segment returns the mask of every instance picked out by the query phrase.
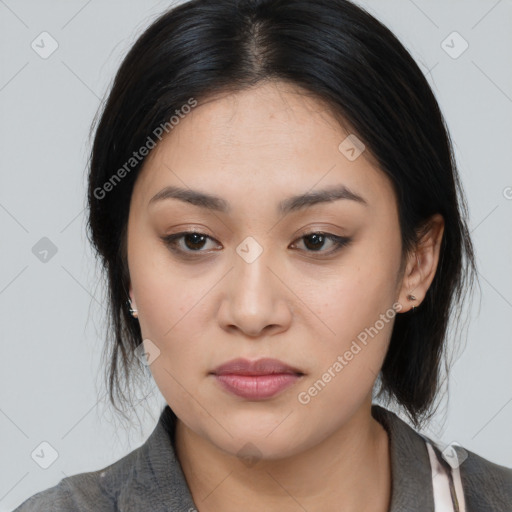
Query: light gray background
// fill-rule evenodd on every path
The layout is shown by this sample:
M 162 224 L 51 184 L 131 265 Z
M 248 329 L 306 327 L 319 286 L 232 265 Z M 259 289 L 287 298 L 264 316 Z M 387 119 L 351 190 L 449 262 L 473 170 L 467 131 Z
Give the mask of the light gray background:
M 0 0 L 0 129 L 1 153 L 0 222 L 1 232 L 0 300 L 2 357 L 0 361 L 0 511 L 11 510 L 31 494 L 54 485 L 66 475 L 99 469 L 113 462 L 141 444 L 153 429 L 164 401 L 151 381 L 149 388 L 155 391 L 148 400 L 152 415 L 142 415 L 144 431 L 119 429 L 106 406 L 99 371 L 103 332 L 103 290 L 85 235 L 85 181 L 89 126 L 123 56 L 140 33 L 170 2 L 76 0 L 64 2 Z M 512 342 L 510 333 L 512 312 L 512 56 L 512 2 L 508 0 L 451 1 L 401 0 L 368 0 L 360 3 L 390 27 L 413 54 L 432 86 L 448 122 L 469 203 L 471 231 L 476 248 L 482 291 L 480 312 L 478 292 L 475 298 L 465 351 L 453 367 L 449 400 L 426 432 L 445 444 L 455 441 L 497 463 L 512 467 Z M 58 451 L 58 459 L 47 469 L 42 469 L 30 455 L 45 440 Z M 59 48 L 47 59 L 42 59 L 30 45 L 45 30 L 58 42 Z M 455 60 L 440 45 L 455 30 L 470 44 L 467 50 Z M 50 238 L 58 252 L 44 264 L 31 251 L 42 237 Z

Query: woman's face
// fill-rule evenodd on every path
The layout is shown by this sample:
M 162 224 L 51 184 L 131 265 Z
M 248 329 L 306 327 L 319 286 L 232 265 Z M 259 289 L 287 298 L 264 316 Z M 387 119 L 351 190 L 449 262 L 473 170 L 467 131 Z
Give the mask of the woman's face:
M 128 231 L 128 258 L 133 306 L 138 309 L 139 319 L 152 374 L 168 404 L 191 431 L 233 456 L 249 445 L 263 458 L 277 458 L 295 454 L 313 446 L 345 425 L 370 402 L 372 388 L 387 349 L 396 313 L 404 296 L 400 274 L 401 244 L 396 201 L 389 179 L 366 158 L 370 156 L 355 145 L 322 104 L 283 83 L 267 83 L 245 91 L 211 100 L 192 109 L 149 155 L 135 185 L 130 208 Z M 217 367 L 236 358 L 252 361 L 262 358 L 274 358 L 296 370 L 292 373 L 270 376 L 224 375 L 214 374 Z M 170 237 L 192 231 L 200 234 Z M 208 195 L 208 199 L 196 199 L 199 194 Z

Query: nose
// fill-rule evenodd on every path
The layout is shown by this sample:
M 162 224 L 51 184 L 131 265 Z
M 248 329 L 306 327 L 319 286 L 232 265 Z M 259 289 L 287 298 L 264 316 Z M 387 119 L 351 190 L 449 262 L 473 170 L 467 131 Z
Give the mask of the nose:
M 239 331 L 250 337 L 259 337 L 279 333 L 289 328 L 292 317 L 292 303 L 293 295 L 286 283 L 286 276 L 280 275 L 279 266 L 275 261 L 271 261 L 268 251 L 264 251 L 254 259 L 246 258 L 242 250 L 235 256 L 234 267 L 226 277 L 224 294 L 218 313 L 218 319 L 222 328 L 228 331 Z

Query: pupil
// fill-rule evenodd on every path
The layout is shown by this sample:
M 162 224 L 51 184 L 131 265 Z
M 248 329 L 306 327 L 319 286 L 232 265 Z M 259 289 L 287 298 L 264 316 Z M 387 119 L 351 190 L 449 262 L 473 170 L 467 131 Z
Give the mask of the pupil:
M 306 237 L 306 240 L 313 240 L 313 249 L 318 248 L 322 246 L 324 241 L 324 236 L 320 234 L 313 234 Z M 306 242 L 306 246 L 308 245 Z
M 199 245 L 199 246 L 203 243 L 205 238 L 204 235 L 196 234 L 190 234 L 185 237 L 186 244 L 189 249 L 196 249 L 201 247 L 196 247 L 195 246 L 195 245 Z M 192 239 L 193 240 L 191 244 L 187 243 Z

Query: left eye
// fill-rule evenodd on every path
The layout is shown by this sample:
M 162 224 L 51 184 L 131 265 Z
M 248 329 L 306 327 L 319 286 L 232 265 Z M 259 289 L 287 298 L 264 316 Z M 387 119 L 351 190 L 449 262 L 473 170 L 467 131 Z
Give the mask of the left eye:
M 212 238 L 205 234 L 197 232 L 184 232 L 163 237 L 164 242 L 174 251 L 179 252 L 206 252 L 197 250 L 204 247 L 205 241 L 209 239 L 213 240 Z M 183 245 L 178 242 L 183 239 L 186 248 L 191 249 L 190 251 L 185 249 L 183 249 Z
M 311 232 L 302 236 L 296 240 L 303 241 L 306 248 L 306 252 L 312 252 L 333 253 L 350 243 L 351 239 L 347 237 L 343 237 L 328 233 L 320 232 Z M 193 253 L 208 252 L 203 250 L 208 240 L 217 241 L 203 233 L 195 232 L 184 232 L 162 237 L 164 241 L 174 252 L 181 253 Z M 322 250 L 327 240 L 331 242 L 331 250 Z M 290 246 L 295 248 L 298 244 L 295 242 Z
M 350 243 L 351 239 L 347 237 L 343 237 L 328 233 L 320 232 L 312 232 L 306 234 L 299 238 L 299 240 L 304 240 L 304 245 L 308 248 L 307 252 L 317 252 L 330 253 L 335 252 Z M 323 248 L 326 240 L 331 241 L 331 250 L 323 251 L 318 250 Z M 297 244 L 293 243 L 292 246 Z

